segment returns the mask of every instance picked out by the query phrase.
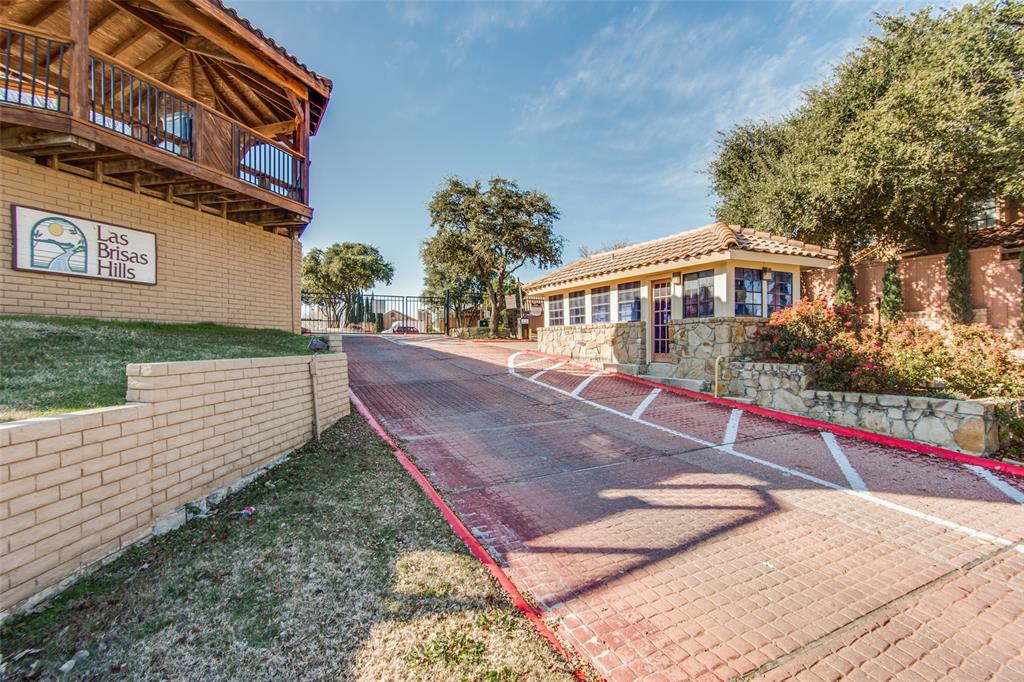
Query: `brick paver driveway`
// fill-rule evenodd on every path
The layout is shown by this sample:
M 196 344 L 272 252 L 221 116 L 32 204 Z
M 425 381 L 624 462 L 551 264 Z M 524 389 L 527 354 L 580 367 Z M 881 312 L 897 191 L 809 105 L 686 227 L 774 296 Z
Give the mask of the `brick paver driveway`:
M 476 344 L 436 338 L 402 339 L 348 336 L 352 389 L 391 431 L 525 594 L 541 605 L 559 636 L 587 655 L 610 680 L 756 679 L 1024 680 L 1024 483 L 1014 478 L 793 425 L 561 363 L 508 344 Z

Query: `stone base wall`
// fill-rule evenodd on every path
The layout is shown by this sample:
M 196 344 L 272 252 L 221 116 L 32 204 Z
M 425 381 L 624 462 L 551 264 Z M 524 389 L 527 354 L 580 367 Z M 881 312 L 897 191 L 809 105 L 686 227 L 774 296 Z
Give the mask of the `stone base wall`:
M 974 454 L 992 453 L 999 448 L 998 422 L 995 415 L 996 399 L 956 400 L 909 396 L 814 390 L 803 365 L 759 362 L 731 362 L 723 366 L 723 379 L 730 395 L 749 399 L 757 405 L 833 423 Z
M 755 336 L 755 331 L 765 323 L 755 319 L 722 317 L 679 320 L 670 320 L 669 325 L 671 343 L 669 364 L 675 365 L 672 377 L 700 380 L 710 382 L 714 381 L 714 369 L 715 359 L 720 356 L 731 359 L 757 356 L 763 349 L 763 342 Z
M 0 615 L 0 620 L 15 609 L 32 606 L 96 563 L 101 562 L 130 545 L 186 521 L 184 507 L 235 487 L 313 437 L 315 421 L 322 431 L 349 412 L 346 356 L 342 352 L 323 355 L 137 364 L 127 365 L 128 404 L 0 424 Z
M 582 325 L 570 325 L 538 328 L 537 333 L 538 350 L 545 353 L 565 356 L 570 358 L 605 364 L 632 365 L 640 365 L 646 362 L 645 329 L 643 322 L 625 322 Z

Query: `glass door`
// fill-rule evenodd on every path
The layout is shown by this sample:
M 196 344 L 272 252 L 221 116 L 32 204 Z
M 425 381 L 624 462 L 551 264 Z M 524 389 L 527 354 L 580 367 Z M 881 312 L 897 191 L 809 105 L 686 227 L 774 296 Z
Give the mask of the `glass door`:
M 652 287 L 651 304 L 652 336 L 653 340 L 652 361 L 668 361 L 670 357 L 670 342 L 669 321 L 671 317 L 671 279 L 666 279 L 653 282 Z

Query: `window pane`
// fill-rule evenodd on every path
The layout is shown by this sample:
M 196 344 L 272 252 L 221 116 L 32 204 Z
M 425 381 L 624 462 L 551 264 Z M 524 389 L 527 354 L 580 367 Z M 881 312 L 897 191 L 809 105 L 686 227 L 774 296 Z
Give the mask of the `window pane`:
M 714 315 L 714 270 L 708 270 L 699 272 L 685 274 L 683 280 L 683 318 L 709 317 Z
M 560 326 L 564 324 L 564 312 L 563 295 L 549 297 L 547 300 L 549 319 L 549 326 Z
M 734 290 L 735 304 L 735 316 L 762 316 L 762 273 L 761 269 L 735 268 L 735 286 Z
M 638 321 L 641 319 L 640 302 L 640 282 L 632 282 L 618 285 L 617 289 L 618 293 L 618 321 L 622 322 L 629 321 Z
M 605 323 L 610 322 L 610 287 L 595 288 L 591 290 L 591 323 Z
M 777 311 L 791 306 L 793 302 L 793 278 L 792 273 L 786 272 L 772 272 L 772 278 L 768 284 L 768 312 L 771 314 Z
M 569 294 L 569 325 L 585 324 L 585 292 L 581 291 Z

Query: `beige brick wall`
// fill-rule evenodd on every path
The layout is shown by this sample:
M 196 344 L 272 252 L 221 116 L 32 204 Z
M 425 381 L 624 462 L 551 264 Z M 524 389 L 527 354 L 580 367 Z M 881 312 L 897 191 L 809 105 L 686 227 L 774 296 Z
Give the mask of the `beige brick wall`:
M 343 352 L 317 356 L 304 356 L 127 365 L 129 404 L 62 415 L 0 424 L 0 614 L 6 614 L 86 567 L 151 534 L 156 520 L 257 470 L 313 437 L 313 414 L 311 362 L 316 362 L 316 383 L 321 429 L 349 413 L 347 360 Z
M 184 322 L 208 321 L 237 326 L 276 328 L 299 332 L 301 245 L 298 241 L 266 232 L 259 227 L 242 224 L 39 165 L 17 156 L 0 152 L 0 314 L 70 315 L 114 319 Z M 12 270 L 12 203 L 156 233 L 157 246 L 157 285 L 148 285 Z

